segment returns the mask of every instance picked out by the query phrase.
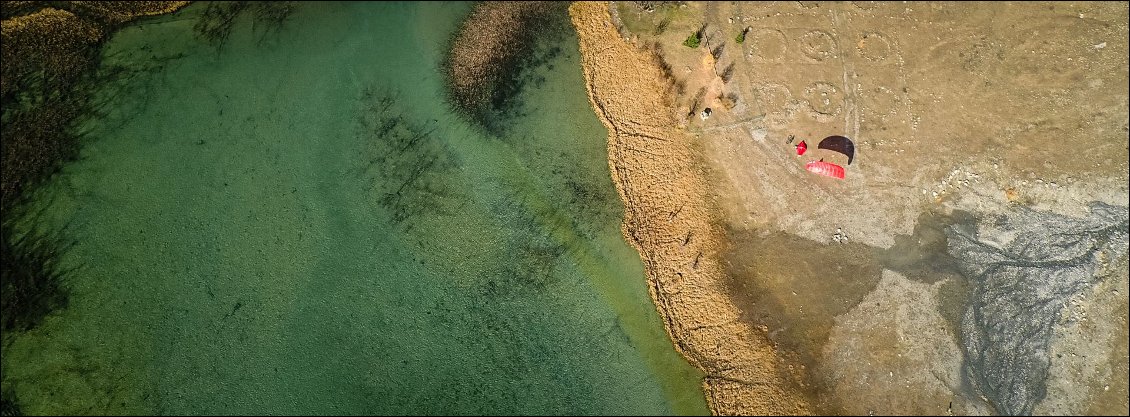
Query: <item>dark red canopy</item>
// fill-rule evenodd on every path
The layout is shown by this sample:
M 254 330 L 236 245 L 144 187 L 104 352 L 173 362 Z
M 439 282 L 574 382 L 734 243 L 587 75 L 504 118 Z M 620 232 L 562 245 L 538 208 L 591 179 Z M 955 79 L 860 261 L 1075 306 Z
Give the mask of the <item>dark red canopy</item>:
M 854 158 L 854 143 L 849 139 L 843 136 L 830 136 L 823 139 L 818 146 L 819 149 L 826 149 L 842 153 L 848 157 L 848 164 L 849 166 Z

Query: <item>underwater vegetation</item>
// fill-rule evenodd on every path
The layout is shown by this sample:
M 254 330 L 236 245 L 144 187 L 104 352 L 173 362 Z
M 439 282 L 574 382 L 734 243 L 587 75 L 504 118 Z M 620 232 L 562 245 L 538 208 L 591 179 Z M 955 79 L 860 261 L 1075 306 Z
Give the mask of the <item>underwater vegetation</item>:
M 451 40 L 450 52 L 443 64 L 447 79 L 448 100 L 459 114 L 496 136 L 503 136 L 508 132 L 507 121 L 522 112 L 522 103 L 517 97 L 526 85 L 544 82 L 533 70 L 548 63 L 562 52 L 559 46 L 545 47 L 556 42 L 572 27 L 568 24 L 567 3 L 539 2 L 486 2 L 478 4 Z
M 209 3 L 194 26 L 194 31 L 198 38 L 214 46 L 218 52 L 222 50 L 233 29 L 236 19 L 246 12 L 250 13 L 253 20 L 253 30 L 263 29 L 258 42 L 263 41 L 270 34 L 279 32 L 293 12 L 293 3 L 288 1 L 268 2 L 233 1 L 235 2 L 213 2 Z
M 4 332 L 25 331 L 35 327 L 51 312 L 66 306 L 68 299 L 68 295 L 64 285 L 64 278 L 70 270 L 60 267 L 59 256 L 69 247 L 57 233 L 48 233 L 36 231 L 21 233 L 7 219 L 2 228 L 2 247 L 0 247 L 0 269 L 3 275 L 0 303 L 0 321 Z
M 459 165 L 456 155 L 439 135 L 435 122 L 419 123 L 405 116 L 396 105 L 399 100 L 396 92 L 368 87 L 361 92 L 362 113 L 359 122 L 359 134 L 366 138 L 367 148 L 363 157 L 364 165 L 359 173 L 364 176 L 375 203 L 389 212 L 392 221 L 407 230 L 412 229 L 412 219 L 422 215 L 437 215 L 450 214 L 464 199 L 447 178 L 452 177 L 448 172 Z

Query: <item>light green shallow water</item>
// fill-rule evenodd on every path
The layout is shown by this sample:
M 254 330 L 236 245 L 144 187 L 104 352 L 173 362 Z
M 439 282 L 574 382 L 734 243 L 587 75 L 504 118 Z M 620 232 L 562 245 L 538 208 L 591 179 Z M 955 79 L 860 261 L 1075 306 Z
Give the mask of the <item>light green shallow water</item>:
M 620 237 L 622 207 L 609 178 L 604 131 L 585 98 L 575 36 L 570 34 L 558 45 L 564 52 L 537 70 L 544 81 L 523 93 L 524 109 L 504 138 L 485 136 L 455 117 L 445 104 L 439 66 L 448 38 L 470 7 L 466 4 L 315 4 L 302 4 L 281 31 L 268 33 L 242 17 L 222 53 L 192 37 L 200 5 L 124 29 L 107 45 L 105 66 L 148 67 L 106 91 L 117 93 L 106 117 L 90 125 L 81 160 L 68 166 L 43 193 L 44 228 L 63 228 L 76 243 L 63 260 L 79 269 L 70 276 L 71 304 L 37 329 L 16 339 L 4 352 L 5 379 L 27 413 L 298 414 L 481 413 L 532 414 L 706 414 L 700 375 L 673 350 L 647 292 L 639 256 Z

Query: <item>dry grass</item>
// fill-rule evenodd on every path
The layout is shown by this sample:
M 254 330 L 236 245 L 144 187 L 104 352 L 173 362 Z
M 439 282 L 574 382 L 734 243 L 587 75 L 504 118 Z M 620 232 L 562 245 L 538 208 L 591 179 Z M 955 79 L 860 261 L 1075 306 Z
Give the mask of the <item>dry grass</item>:
M 452 101 L 460 112 L 480 122 L 493 110 L 501 107 L 506 98 L 499 96 L 509 90 L 505 84 L 512 81 L 510 74 L 530 52 L 537 38 L 537 31 L 547 27 L 553 12 L 563 13 L 563 3 L 534 2 L 484 2 L 477 4 L 452 40 L 450 52 L 445 64 Z
M 3 150 L 3 164 L 0 170 L 0 196 L 5 207 L 10 207 L 28 189 L 52 173 L 59 164 L 74 155 L 78 144 L 70 131 L 77 119 L 88 111 L 87 95 L 81 81 L 93 72 L 101 44 L 106 35 L 122 24 L 138 17 L 171 12 L 183 7 L 188 2 L 3 2 L 3 14 L 6 18 L 0 24 L 0 101 L 3 109 L 3 121 L 0 145 Z
M 34 13 L 5 20 L 1 23 L 0 36 L 3 47 L 0 63 L 0 93 L 7 99 L 18 90 L 26 90 L 33 87 L 31 78 L 39 71 L 46 82 L 63 83 L 73 80 L 91 58 L 91 48 L 99 42 L 103 34 L 98 25 L 90 23 L 69 12 L 51 8 L 47 8 Z
M 704 198 L 707 178 L 697 165 L 696 139 L 677 127 L 680 113 L 673 105 L 674 77 L 654 45 L 642 50 L 617 34 L 606 4 L 575 2 L 569 9 L 578 34 L 588 94 L 598 116 L 609 130 L 609 160 L 614 184 L 625 203 L 624 238 L 640 252 L 648 277 L 649 291 L 677 350 L 706 374 L 704 385 L 708 404 L 716 415 L 803 414 L 811 413 L 808 401 L 799 387 L 800 373 L 786 364 L 764 332 L 739 321 L 740 311 L 728 299 L 720 257 L 721 231 L 717 228 L 710 202 Z M 705 87 L 695 95 L 705 95 Z
M 4 20 L 0 32 L 3 46 L 0 61 L 0 94 L 3 106 L 2 144 L 3 152 L 2 178 L 0 189 L 6 207 L 18 199 L 25 189 L 52 172 L 58 163 L 72 156 L 76 145 L 72 137 L 67 131 L 84 107 L 81 98 L 75 97 L 74 90 L 79 80 L 90 68 L 103 33 L 99 26 L 88 22 L 67 11 L 48 8 L 29 15 Z
M 164 14 L 173 12 L 188 4 L 188 1 L 70 1 L 67 9 L 81 16 L 92 19 L 97 19 L 105 24 L 114 25 L 125 23 L 140 17 Z

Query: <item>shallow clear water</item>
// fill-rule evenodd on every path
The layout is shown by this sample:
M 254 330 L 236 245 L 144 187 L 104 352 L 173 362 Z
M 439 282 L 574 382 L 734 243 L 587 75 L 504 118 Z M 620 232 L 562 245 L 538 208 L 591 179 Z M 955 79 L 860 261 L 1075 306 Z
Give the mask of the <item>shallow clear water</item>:
M 103 93 L 106 115 L 87 126 L 82 159 L 65 168 L 38 200 L 46 210 L 41 228 L 63 228 L 76 243 L 63 260 L 77 269 L 70 275 L 71 305 L 4 349 L 4 377 L 27 413 L 295 414 L 486 413 L 705 414 L 700 374 L 674 351 L 648 294 L 639 255 L 622 240 L 619 227 L 623 209 L 609 178 L 604 131 L 585 97 L 575 37 L 570 33 L 558 43 L 563 52 L 537 68 L 506 138 L 487 136 L 456 117 L 445 102 L 439 64 L 450 36 L 469 9 L 469 4 L 395 3 L 301 3 L 278 31 L 241 16 L 222 51 L 195 38 L 192 30 L 203 4 L 122 29 L 106 47 L 104 67 L 122 69 Z

